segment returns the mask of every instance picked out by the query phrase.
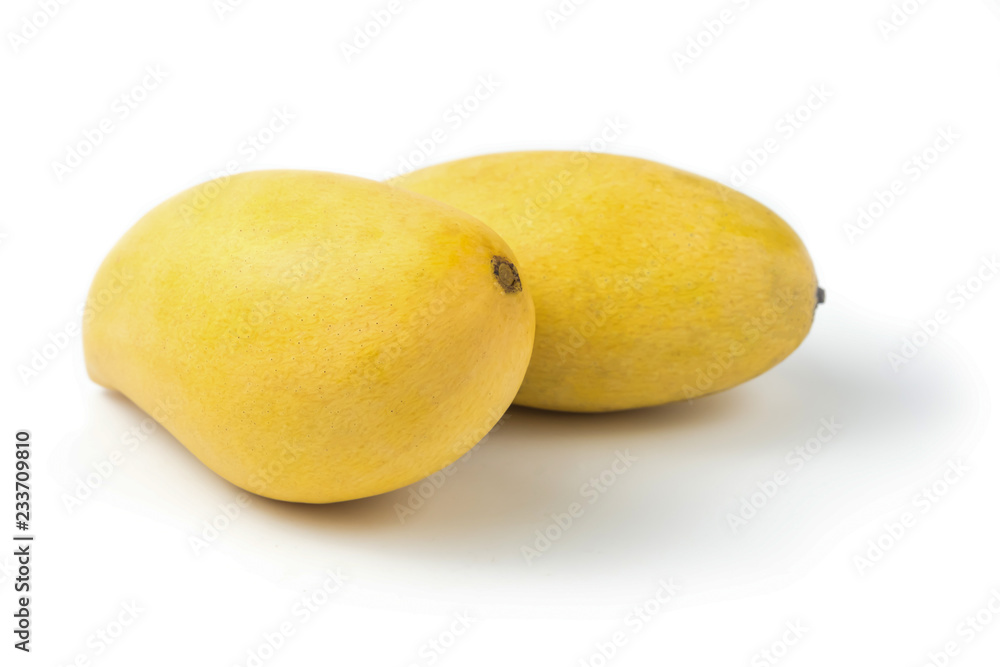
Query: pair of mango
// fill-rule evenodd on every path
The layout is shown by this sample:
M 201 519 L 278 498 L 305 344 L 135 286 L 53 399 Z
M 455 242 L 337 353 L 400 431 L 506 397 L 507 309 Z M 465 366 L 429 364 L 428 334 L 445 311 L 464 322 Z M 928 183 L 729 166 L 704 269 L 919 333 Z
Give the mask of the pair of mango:
M 194 187 L 155 207 L 124 235 L 103 262 L 92 285 L 83 335 L 87 368 L 94 382 L 121 392 L 149 413 L 156 410 L 160 422 L 208 467 L 241 488 L 275 499 L 319 503 L 365 497 L 407 486 L 459 459 L 492 428 L 510 404 L 565 411 L 598 412 L 653 406 L 724 390 L 762 373 L 790 354 L 806 336 L 821 295 L 810 258 L 794 231 L 765 206 L 721 184 L 653 162 L 601 153 L 526 152 L 482 156 L 423 169 L 386 184 L 323 172 L 267 171 L 246 173 Z

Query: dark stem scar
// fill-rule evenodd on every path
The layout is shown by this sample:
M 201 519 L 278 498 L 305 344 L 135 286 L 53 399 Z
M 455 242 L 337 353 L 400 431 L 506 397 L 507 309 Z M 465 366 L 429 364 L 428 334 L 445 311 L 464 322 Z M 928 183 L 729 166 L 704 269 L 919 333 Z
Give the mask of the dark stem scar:
M 497 282 L 506 293 L 517 293 L 522 291 L 521 283 L 517 269 L 511 261 L 505 258 L 498 256 L 493 256 L 492 261 L 493 274 Z

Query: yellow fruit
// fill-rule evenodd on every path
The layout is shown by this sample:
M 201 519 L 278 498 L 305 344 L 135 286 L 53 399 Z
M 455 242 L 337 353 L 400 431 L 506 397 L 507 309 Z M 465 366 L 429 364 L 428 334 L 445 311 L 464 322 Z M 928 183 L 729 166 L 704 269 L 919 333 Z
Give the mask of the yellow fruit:
M 597 412 L 651 406 L 725 390 L 762 373 L 789 355 L 807 335 L 820 294 L 811 260 L 796 233 L 774 213 L 756 201 L 713 181 L 651 161 L 613 155 L 563 152 L 522 152 L 481 156 L 430 167 L 393 179 L 392 184 L 441 200 L 474 215 L 497 231 L 517 253 L 525 282 L 531 286 L 537 317 L 536 346 L 516 404 L 565 411 Z
M 468 215 L 426 198 L 365 179 L 307 171 L 260 171 L 218 180 L 187 190 L 153 209 L 123 236 L 101 265 L 90 291 L 83 335 L 87 368 L 93 381 L 121 392 L 155 417 L 209 468 L 240 487 L 271 498 L 316 503 L 347 500 L 385 492 L 413 483 L 456 460 L 484 436 L 513 400 L 529 361 L 534 329 L 533 305 L 521 287 L 510 248 L 492 231 Z

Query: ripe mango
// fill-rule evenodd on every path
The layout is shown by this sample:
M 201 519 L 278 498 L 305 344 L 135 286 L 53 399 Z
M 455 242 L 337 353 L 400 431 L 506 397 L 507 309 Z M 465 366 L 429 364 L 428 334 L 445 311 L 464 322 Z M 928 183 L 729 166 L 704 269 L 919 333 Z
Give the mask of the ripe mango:
M 487 433 L 513 400 L 529 361 L 534 329 L 533 303 L 521 284 L 512 251 L 498 235 L 469 215 L 423 197 L 369 180 L 308 171 L 260 171 L 224 178 L 189 189 L 154 208 L 122 237 L 100 266 L 89 294 L 93 315 L 85 324 L 83 338 L 87 369 L 94 382 L 119 391 L 156 418 L 205 465 L 237 486 L 270 498 L 313 503 L 348 500 L 385 492 L 415 482 L 458 459 Z
M 747 196 L 711 180 L 648 160 L 605 154 L 540 151 L 485 155 L 429 167 L 392 179 L 391 184 L 434 198 L 470 213 L 497 231 L 517 253 L 525 282 L 531 285 L 537 320 L 535 346 L 525 380 L 514 402 L 521 405 L 564 411 L 597 412 L 651 406 L 700 396 L 733 387 L 768 370 L 795 350 L 811 327 L 816 306 L 822 297 L 810 257 L 796 233 L 772 211 Z

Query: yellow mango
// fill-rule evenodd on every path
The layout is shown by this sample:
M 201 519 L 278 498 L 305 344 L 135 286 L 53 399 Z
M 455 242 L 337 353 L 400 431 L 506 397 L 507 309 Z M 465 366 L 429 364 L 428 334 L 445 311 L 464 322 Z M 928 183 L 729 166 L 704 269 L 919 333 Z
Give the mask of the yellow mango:
M 260 171 L 229 177 L 189 189 L 154 208 L 118 241 L 97 272 L 88 299 L 83 338 L 88 373 L 95 382 L 122 393 L 157 419 L 204 464 L 236 486 L 270 498 L 315 503 L 348 500 L 389 491 L 419 480 L 458 459 L 484 436 L 511 403 L 527 368 L 534 332 L 533 305 L 520 283 L 512 251 L 499 236 L 471 216 L 418 195 L 365 179 L 308 171 Z
M 432 166 L 392 179 L 391 184 L 428 196 L 472 214 L 497 231 L 518 254 L 523 281 L 530 286 L 536 309 L 537 333 L 530 365 L 515 404 L 565 411 L 598 412 L 657 405 L 725 390 L 759 375 L 789 355 L 808 334 L 821 293 L 809 255 L 796 233 L 772 211 L 750 198 L 717 182 L 652 161 L 607 154 L 539 151 L 485 155 Z

